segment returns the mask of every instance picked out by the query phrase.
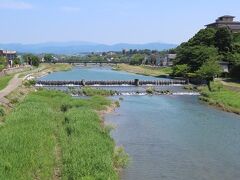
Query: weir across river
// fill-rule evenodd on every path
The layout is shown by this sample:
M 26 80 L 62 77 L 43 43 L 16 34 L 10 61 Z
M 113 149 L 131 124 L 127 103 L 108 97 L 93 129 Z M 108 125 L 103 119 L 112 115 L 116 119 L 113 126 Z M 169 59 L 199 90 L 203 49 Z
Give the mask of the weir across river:
M 94 81 L 90 80 L 86 81 L 85 80 L 73 81 L 54 81 L 40 80 L 36 82 L 36 85 L 39 86 L 92 86 L 96 85 L 105 86 L 122 86 L 126 85 L 139 86 L 153 85 L 154 86 L 171 86 L 184 85 L 188 84 L 188 81 L 186 80 L 143 80 L 136 79 L 132 80 L 106 80 Z

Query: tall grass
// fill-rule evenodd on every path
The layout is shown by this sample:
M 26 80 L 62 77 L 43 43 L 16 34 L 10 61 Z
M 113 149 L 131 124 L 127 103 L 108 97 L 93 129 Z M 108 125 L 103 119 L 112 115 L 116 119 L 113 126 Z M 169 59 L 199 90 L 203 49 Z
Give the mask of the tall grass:
M 113 180 L 118 178 L 113 168 L 113 155 L 114 143 L 108 134 L 100 125 L 100 120 L 96 113 L 91 110 L 84 108 L 81 109 L 77 108 L 72 108 L 67 112 L 64 122 L 63 120 L 64 128 L 61 134 L 61 142 L 63 154 L 63 175 L 64 179 L 100 179 L 105 180 L 109 179 Z
M 4 89 L 8 84 L 9 82 L 13 77 L 13 75 L 5 75 L 7 76 L 0 77 L 0 90 Z
M 112 102 L 102 97 L 93 97 L 90 99 L 74 99 L 67 95 L 61 92 L 42 90 L 37 92 L 32 93 L 20 104 L 16 108 L 11 114 L 7 115 L 4 125 L 0 127 L 0 179 L 52 179 L 56 166 L 60 168 L 62 179 L 109 179 L 113 180 L 118 178 L 116 171 L 114 169 L 114 159 L 116 159 L 114 152 L 114 141 L 110 138 L 108 130 L 103 127 L 101 120 L 95 110 L 103 110 Z M 56 157 L 55 146 L 59 146 L 61 153 Z

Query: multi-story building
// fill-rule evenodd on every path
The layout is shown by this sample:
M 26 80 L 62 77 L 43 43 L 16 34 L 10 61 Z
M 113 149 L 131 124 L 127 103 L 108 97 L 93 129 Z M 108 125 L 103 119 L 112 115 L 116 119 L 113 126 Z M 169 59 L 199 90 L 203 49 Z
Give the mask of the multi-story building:
M 238 21 L 234 21 L 235 16 L 234 18 L 234 16 L 224 15 L 226 16 L 222 16 L 217 19 L 216 22 L 206 25 L 206 27 L 211 28 L 218 28 L 225 27 L 229 28 L 230 31 L 234 33 L 236 33 L 240 32 L 240 22 Z
M 0 56 L 5 57 L 7 59 L 8 63 L 8 64 L 11 68 L 13 64 L 13 60 L 17 57 L 17 52 L 15 51 L 4 50 L 0 50 Z

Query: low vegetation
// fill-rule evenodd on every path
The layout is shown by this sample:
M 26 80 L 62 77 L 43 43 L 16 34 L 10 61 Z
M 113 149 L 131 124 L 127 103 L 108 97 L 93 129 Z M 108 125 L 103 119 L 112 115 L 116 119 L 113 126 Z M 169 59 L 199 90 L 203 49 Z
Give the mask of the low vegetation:
M 200 98 L 200 99 L 205 101 L 212 105 L 218 106 L 219 107 L 226 111 L 232 112 L 240 114 L 240 91 L 232 91 L 223 86 L 220 82 L 216 81 L 211 83 L 211 92 L 207 87 L 203 87 L 199 88 L 202 94 L 202 95 Z
M 112 96 L 116 94 L 117 92 L 112 90 L 108 90 L 100 89 L 89 87 L 82 87 L 81 89 L 75 88 L 70 87 L 67 92 L 73 95 L 82 96 Z
M 133 73 L 149 76 L 153 76 L 157 77 L 162 76 L 167 76 L 172 73 L 172 68 L 170 67 L 159 67 L 143 66 L 145 65 L 140 66 L 136 66 L 124 64 L 121 64 L 117 65 L 117 66 L 115 70 L 119 70 L 126 71 L 132 73 Z
M 111 90 L 107 90 L 99 89 L 89 87 L 86 87 L 82 88 L 82 91 L 84 95 L 89 96 L 94 96 L 98 95 L 103 96 L 113 96 L 116 92 Z
M 13 75 L 8 75 L 0 77 L 0 90 L 4 89 L 8 84 L 9 82 L 13 77 Z
M 0 128 L 0 179 L 51 179 L 55 176 L 59 176 L 63 179 L 109 179 L 113 180 L 118 178 L 117 172 L 114 168 L 125 165 L 127 161 L 127 156 L 121 151 L 116 153 L 114 141 L 110 138 L 109 131 L 103 125 L 97 111 L 106 109 L 106 107 L 111 105 L 111 101 L 101 97 L 93 97 L 89 99 L 75 99 L 62 92 L 43 90 L 42 89 L 31 93 L 20 103 L 16 107 L 9 115 L 6 115 L 4 124 Z

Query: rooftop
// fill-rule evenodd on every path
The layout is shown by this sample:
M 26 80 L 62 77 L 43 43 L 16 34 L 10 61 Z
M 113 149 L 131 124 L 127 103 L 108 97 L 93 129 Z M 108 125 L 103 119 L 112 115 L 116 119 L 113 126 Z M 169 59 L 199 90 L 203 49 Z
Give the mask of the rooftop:
M 235 16 L 227 15 L 225 15 L 220 17 L 217 19 L 224 18 L 235 18 Z
M 17 52 L 16 51 L 6 50 L 0 50 L 3 54 L 16 54 Z

